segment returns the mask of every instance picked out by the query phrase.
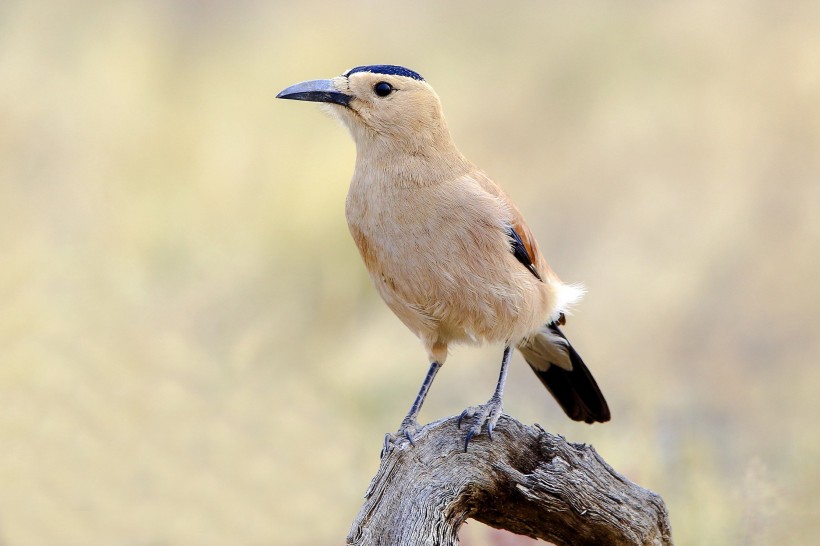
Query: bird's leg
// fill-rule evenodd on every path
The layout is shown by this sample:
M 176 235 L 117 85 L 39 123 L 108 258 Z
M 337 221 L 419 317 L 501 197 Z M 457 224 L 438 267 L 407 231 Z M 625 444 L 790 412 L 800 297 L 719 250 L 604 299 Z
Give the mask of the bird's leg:
M 474 421 L 473 425 L 469 430 L 465 438 L 464 449 L 466 453 L 470 441 L 473 437 L 479 434 L 486 421 L 488 437 L 492 440 L 492 432 L 503 410 L 502 396 L 507 374 L 508 365 L 511 357 L 511 349 L 508 345 L 504 350 L 498 382 L 495 391 L 489 400 L 484 404 L 465 409 L 459 417 L 458 422 L 459 430 L 462 422 L 466 417 Z
M 390 444 L 399 438 L 406 438 L 413 445 L 415 445 L 413 436 L 418 430 L 417 417 L 423 404 L 430 387 L 441 365 L 438 361 L 432 361 L 426 376 L 408 414 L 403 420 L 396 434 L 386 434 L 382 453 L 382 457 L 389 449 Z

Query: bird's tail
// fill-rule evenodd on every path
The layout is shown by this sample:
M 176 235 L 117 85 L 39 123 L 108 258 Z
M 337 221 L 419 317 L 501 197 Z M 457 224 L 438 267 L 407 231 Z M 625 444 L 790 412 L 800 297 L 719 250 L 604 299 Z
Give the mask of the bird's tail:
M 610 412 L 606 401 L 591 373 L 555 322 L 545 326 L 536 334 L 523 341 L 518 347 L 527 362 L 544 385 L 571 419 L 588 423 L 609 421 Z

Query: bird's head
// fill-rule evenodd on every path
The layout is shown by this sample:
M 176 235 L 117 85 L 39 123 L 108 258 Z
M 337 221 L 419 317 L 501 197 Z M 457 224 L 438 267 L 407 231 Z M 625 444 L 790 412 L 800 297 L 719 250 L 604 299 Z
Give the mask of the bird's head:
M 418 73 L 403 67 L 391 65 L 371 65 L 354 68 L 333 79 L 307 81 L 286 88 L 278 94 L 277 98 L 318 102 L 330 105 L 330 111 L 348 127 L 358 146 L 384 146 L 394 149 L 398 148 L 413 153 L 450 144 L 450 138 L 438 96 Z

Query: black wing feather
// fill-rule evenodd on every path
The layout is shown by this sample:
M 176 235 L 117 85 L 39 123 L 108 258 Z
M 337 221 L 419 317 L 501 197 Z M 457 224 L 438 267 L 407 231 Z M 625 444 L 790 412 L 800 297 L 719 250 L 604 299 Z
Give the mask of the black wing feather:
M 532 262 L 532 258 L 529 254 L 520 236 L 512 226 L 507 227 L 507 233 L 511 246 L 511 250 L 516 259 L 526 267 L 538 280 L 542 280 L 542 279 Z

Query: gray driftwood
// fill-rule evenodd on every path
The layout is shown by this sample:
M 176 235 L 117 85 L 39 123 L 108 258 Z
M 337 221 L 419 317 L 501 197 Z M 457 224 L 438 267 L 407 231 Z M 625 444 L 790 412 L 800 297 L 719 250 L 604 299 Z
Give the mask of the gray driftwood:
M 564 438 L 546 432 L 539 425 L 527 426 L 504 414 L 499 421 L 491 442 L 484 434 L 472 440 L 466 453 L 463 449 L 464 431 L 457 430 L 455 416 L 422 427 L 413 447 L 403 440 L 382 458 L 380 467 L 366 494 L 366 500 L 351 528 L 346 544 L 369 546 L 416 545 L 445 546 L 458 545 L 457 533 L 462 523 L 471 518 L 497 528 L 545 540 L 559 546 L 606 545 L 672 545 L 671 533 L 667 510 L 660 496 L 634 484 L 613 470 L 590 445 L 567 443 Z

